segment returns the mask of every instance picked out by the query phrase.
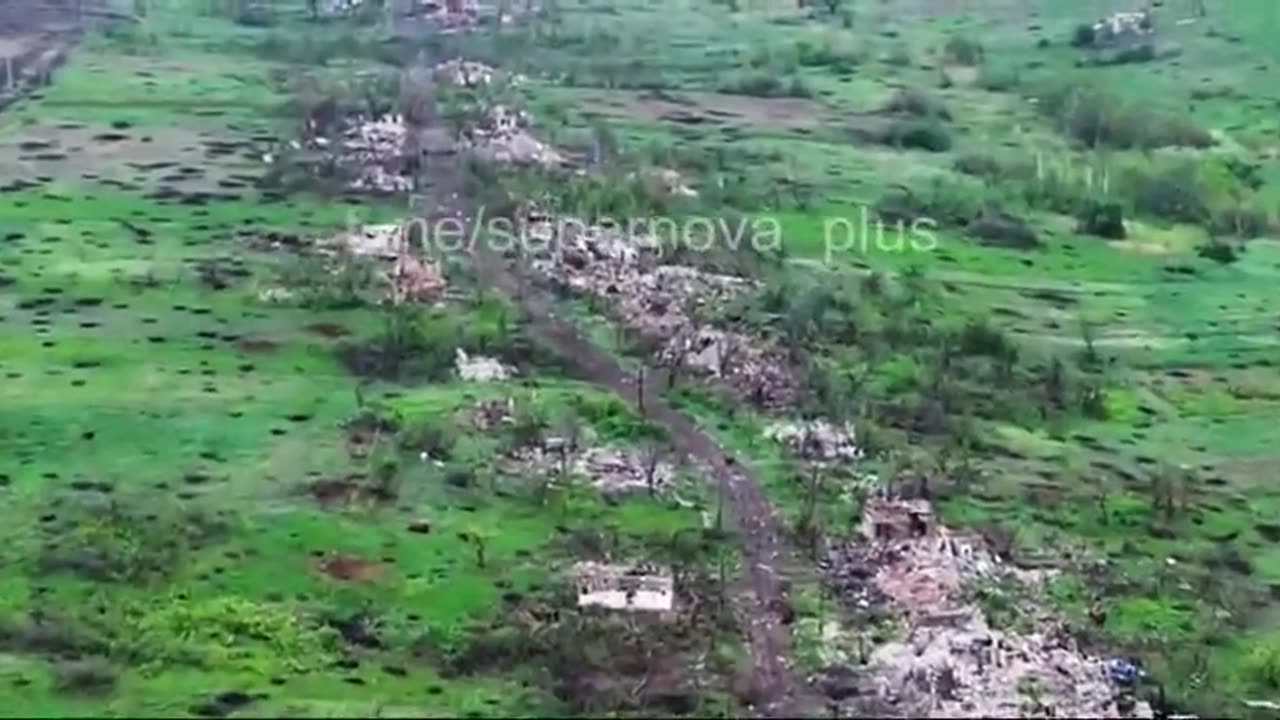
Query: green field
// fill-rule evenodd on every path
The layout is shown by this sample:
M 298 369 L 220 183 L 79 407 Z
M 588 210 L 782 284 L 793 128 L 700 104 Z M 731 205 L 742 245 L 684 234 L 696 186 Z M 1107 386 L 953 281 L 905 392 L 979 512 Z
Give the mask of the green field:
M 852 420 L 869 457 L 823 489 L 820 526 L 834 536 L 852 530 L 861 500 L 849 488 L 858 474 L 925 477 L 948 524 L 1007 533 L 1014 557 L 1071 556 L 1049 589 L 1056 609 L 1105 653 L 1139 656 L 1179 710 L 1243 716 L 1242 700 L 1280 699 L 1280 485 L 1274 483 L 1280 403 L 1280 299 L 1270 297 L 1280 272 L 1280 7 L 1271 0 L 1206 0 L 1209 17 L 1180 25 L 1181 2 L 1161 7 L 1154 58 L 1108 65 L 1069 43 L 1077 25 L 1122 8 L 1098 1 L 846 0 L 805 7 L 752 0 L 556 1 L 509 27 L 392 38 L 392 22 L 308 22 L 305 3 L 274 0 L 265 27 L 237 21 L 217 3 L 154 0 L 140 22 L 90 32 L 49 85 L 0 114 L 0 673 L 0 715 L 531 716 L 602 713 L 703 715 L 743 712 L 743 623 L 731 610 L 664 623 L 576 611 L 566 573 L 577 559 L 656 559 L 682 568 L 681 607 L 713 606 L 738 537 L 705 527 L 717 504 L 700 468 L 681 463 L 675 491 L 611 498 L 580 482 L 549 488 L 502 461 L 519 443 L 579 426 L 603 443 L 668 446 L 662 430 L 614 395 L 574 373 L 510 300 L 480 285 L 462 260 L 451 266 L 449 301 L 406 317 L 366 298 L 269 300 L 271 289 L 296 284 L 304 261 L 262 238 L 329 236 L 349 221 L 398 218 L 405 200 L 260 185 L 264 159 L 298 134 L 300 87 L 399 71 L 419 55 L 473 58 L 526 77 L 511 96 L 531 113 L 539 137 L 580 157 L 610 147 L 588 178 L 512 170 L 484 188 L 496 197 L 530 187 L 563 213 L 730 218 L 778 227 L 781 250 L 764 258 L 726 251 L 705 262 L 749 263 L 761 288 L 712 320 L 788 344 L 803 378 L 794 414 Z M 757 474 L 798 546 L 815 526 L 802 472 L 759 436 L 770 415 L 688 382 L 666 396 Z M 594 306 L 565 298 L 561 310 L 628 370 L 644 359 Z M 895 212 L 932 221 L 928 248 L 867 237 L 831 234 Z M 451 374 L 455 348 L 502 357 L 519 368 L 508 381 L 466 384 Z M 404 321 L 414 328 L 409 363 L 371 377 L 350 360 L 387 344 Z M 700 192 L 693 198 L 659 198 L 636 189 L 627 172 L 674 167 Z M 519 409 L 512 425 L 477 431 L 466 415 L 479 403 L 509 398 Z M 797 572 L 796 608 L 810 617 L 817 580 Z M 1125 237 L 1101 237 L 1088 218 L 1122 213 Z M 806 649 L 804 621 L 792 627 L 798 654 Z

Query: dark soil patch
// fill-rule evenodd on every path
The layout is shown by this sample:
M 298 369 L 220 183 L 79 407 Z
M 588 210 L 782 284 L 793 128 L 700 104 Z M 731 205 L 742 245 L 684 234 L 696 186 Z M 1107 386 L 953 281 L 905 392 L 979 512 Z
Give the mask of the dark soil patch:
M 316 480 L 308 485 L 307 491 L 315 500 L 323 504 L 342 504 L 354 501 L 362 492 L 362 476 L 352 475 L 344 478 Z
M 237 346 L 243 351 L 253 353 L 260 353 L 273 351 L 278 348 L 278 343 L 271 340 L 259 338 L 246 338 L 238 341 Z
M 347 336 L 351 333 L 346 327 L 336 323 L 326 322 L 320 322 L 305 326 L 305 330 L 311 333 L 322 337 L 331 338 L 335 338 Z
M 326 575 L 336 580 L 360 582 L 370 582 L 380 577 L 383 571 L 383 567 L 381 563 L 364 559 L 357 556 L 345 554 L 335 554 L 319 562 L 319 569 Z
M 196 704 L 190 708 L 192 714 L 202 717 L 224 717 L 248 705 L 257 698 L 246 693 L 238 691 L 227 691 L 219 694 L 207 701 Z
M 370 649 L 378 649 L 383 647 L 383 643 L 374 629 L 374 624 L 369 617 L 363 614 L 357 614 L 349 617 L 331 619 L 326 623 L 339 633 L 347 644 Z

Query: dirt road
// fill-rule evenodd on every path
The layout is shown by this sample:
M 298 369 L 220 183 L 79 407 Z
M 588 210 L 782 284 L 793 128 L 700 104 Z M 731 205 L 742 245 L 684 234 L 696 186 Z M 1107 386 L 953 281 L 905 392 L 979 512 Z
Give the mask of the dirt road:
M 789 554 L 770 503 L 750 469 L 725 452 L 715 440 L 657 394 L 647 390 L 641 404 L 634 376 L 620 366 L 617 360 L 585 339 L 574 325 L 556 317 L 547 296 L 507 265 L 503 260 L 481 250 L 473 253 L 478 279 L 486 286 L 497 288 L 514 298 L 527 314 L 535 330 L 556 347 L 584 378 L 609 389 L 668 430 L 678 451 L 708 471 L 709 481 L 724 489 L 726 504 L 741 539 L 749 601 L 745 608 L 749 625 L 748 640 L 754 668 L 751 691 L 756 710 L 764 716 L 789 717 L 813 716 L 822 712 L 823 703 L 791 669 L 789 631 L 781 619 L 787 603 L 781 575 L 792 558 Z M 659 376 L 653 368 L 646 368 L 647 377 Z

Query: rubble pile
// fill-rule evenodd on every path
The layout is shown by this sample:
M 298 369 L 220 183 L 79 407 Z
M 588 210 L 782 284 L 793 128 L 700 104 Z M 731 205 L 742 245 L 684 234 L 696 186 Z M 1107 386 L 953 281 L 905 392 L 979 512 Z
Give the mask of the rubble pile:
M 346 16 L 353 13 L 364 5 L 364 0 L 319 0 L 315 6 L 317 14 L 321 17 L 329 18 Z
M 342 128 L 336 141 L 332 141 L 319 130 L 314 122 L 308 122 L 305 143 L 308 149 L 325 153 L 332 158 L 334 164 L 347 170 L 351 177 L 349 187 L 354 190 L 387 193 L 407 192 L 413 190 L 413 179 L 407 173 L 406 151 L 411 131 L 400 114 L 390 114 L 375 118 L 352 116 L 344 119 Z
M 641 179 L 663 194 L 682 197 L 699 197 L 698 191 L 687 184 L 686 180 L 679 171 L 669 168 L 656 168 L 644 174 Z M 632 173 L 629 178 L 637 178 L 636 173 Z
M 1107 46 L 1148 39 L 1154 35 L 1155 29 L 1153 17 L 1148 10 L 1138 12 L 1119 12 L 1095 22 L 1092 26 L 1094 46 Z
M 357 121 L 348 126 L 343 135 L 341 154 L 343 160 L 355 163 L 360 169 L 351 185 L 353 189 L 380 192 L 407 192 L 413 189 L 413 180 L 400 172 L 408 130 L 402 117 L 398 115 L 387 115 L 373 120 Z
M 656 567 L 646 563 L 628 564 L 609 564 L 587 561 L 574 564 L 572 575 L 577 589 L 579 607 L 596 606 L 617 610 L 636 611 L 668 611 L 672 609 L 674 598 L 674 576 L 669 568 Z
M 687 328 L 672 337 L 659 353 L 659 360 L 668 366 L 684 368 L 700 375 L 728 382 L 736 391 L 759 407 L 774 409 L 781 409 L 791 404 L 797 393 L 796 381 L 789 370 L 785 350 L 744 334 L 703 326 Z
M 440 299 L 444 294 L 447 284 L 439 264 L 407 252 L 399 255 L 387 276 L 392 288 L 392 301 L 397 304 L 407 302 L 432 303 Z
M 488 431 L 498 427 L 510 425 L 515 422 L 515 406 L 514 399 L 509 397 L 480 402 L 470 410 L 470 424 L 478 430 Z
M 365 225 L 348 232 L 339 234 L 322 242 L 320 249 L 331 252 L 337 252 L 345 249 L 355 255 L 390 260 L 394 259 L 403 252 L 405 244 L 402 225 L 394 223 Z
M 496 359 L 484 356 L 470 356 L 461 348 L 456 348 L 455 357 L 455 367 L 460 378 L 465 381 L 482 382 L 504 380 L 514 375 L 514 369 Z
M 571 475 L 582 479 L 606 494 L 622 494 L 648 490 L 651 478 L 654 490 L 662 490 L 671 486 L 675 477 L 675 469 L 672 464 L 638 448 L 608 445 L 574 448 L 557 439 L 545 443 L 517 448 L 508 457 L 508 468 L 519 475 L 547 478 L 558 474 L 562 467 Z
M 540 141 L 530 133 L 531 122 L 526 112 L 512 110 L 501 104 L 490 107 L 484 114 L 482 121 L 464 130 L 459 141 L 460 146 L 491 162 L 525 165 L 538 165 L 549 167 L 565 165 L 566 160 L 556 149 Z
M 1061 624 L 1054 624 L 1023 634 L 990 629 L 980 611 L 975 611 L 957 619 L 951 627 L 916 628 L 905 641 L 888 643 L 875 650 L 869 659 L 872 667 L 879 669 L 879 694 L 889 702 L 922 717 L 1153 717 L 1149 707 L 1119 693 L 1108 677 L 1103 660 L 1083 654 Z
M 851 423 L 846 423 L 842 426 L 836 426 L 824 420 L 813 420 L 805 422 L 784 421 L 772 424 L 764 430 L 764 436 L 768 439 L 781 443 L 793 455 L 811 461 L 852 461 L 862 457 L 862 450 L 857 446 L 854 429 Z
M 966 587 L 975 582 L 1011 573 L 977 537 L 951 532 L 937 523 L 928 501 L 870 497 L 864 506 L 862 541 L 828 549 L 823 566 L 837 591 L 860 606 L 882 602 L 899 611 L 907 624 L 903 637 L 882 644 L 870 653 L 858 700 L 919 717 L 1153 717 L 1149 705 L 1137 701 L 1108 675 L 1106 661 L 1083 652 L 1063 625 L 1034 604 L 1022 610 L 1035 621 L 1025 624 L 1032 630 L 991 628 L 981 608 L 967 597 Z M 1018 582 L 1037 583 L 1038 575 L 1014 574 Z
M 433 75 L 438 81 L 456 86 L 468 88 L 478 88 L 490 85 L 493 81 L 497 72 L 494 68 L 483 63 L 458 59 L 441 62 L 432 68 Z
M 554 247 L 555 251 L 530 262 L 533 270 L 558 288 L 611 301 L 613 314 L 627 327 L 647 338 L 663 342 L 656 359 L 665 365 L 724 381 L 761 407 L 780 408 L 795 398 L 796 384 L 790 372 L 785 351 L 765 340 L 700 324 L 696 319 L 699 309 L 720 306 L 752 288 L 749 279 L 707 272 L 690 266 L 657 264 L 662 244 L 653 236 L 616 227 L 590 226 L 577 222 L 543 220 L 530 226 L 530 237 Z
M 320 251 L 334 256 L 346 251 L 356 256 L 376 259 L 386 266 L 382 276 L 391 289 L 390 299 L 395 303 L 410 302 L 432 303 L 442 298 L 448 285 L 440 264 L 413 253 L 405 236 L 405 225 L 392 224 L 366 225 L 319 242 Z
M 476 0 L 413 0 L 405 15 L 430 21 L 444 32 L 454 32 L 473 27 L 479 23 L 479 8 Z

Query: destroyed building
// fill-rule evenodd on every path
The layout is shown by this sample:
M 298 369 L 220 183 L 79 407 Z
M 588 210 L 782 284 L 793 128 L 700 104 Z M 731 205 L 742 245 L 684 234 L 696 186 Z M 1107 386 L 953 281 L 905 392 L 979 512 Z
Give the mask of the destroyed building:
M 953 532 L 938 523 L 928 501 L 876 496 L 865 502 L 860 538 L 830 547 L 822 564 L 830 585 L 847 601 L 859 607 L 884 604 L 905 623 L 896 636 L 870 651 L 851 712 L 860 709 L 920 717 L 1152 717 L 1152 710 L 1109 676 L 1105 659 L 1086 653 L 1047 607 L 1031 599 L 1020 610 L 1027 622 L 996 628 L 971 593 L 974 585 L 1002 578 L 1024 585 L 1032 598 L 1042 576 L 1004 566 L 978 536 Z
M 637 612 L 668 612 L 674 607 L 674 579 L 671 571 L 646 564 L 610 564 L 594 562 L 579 562 L 574 567 L 573 572 L 579 607 L 602 607 L 607 609 Z

